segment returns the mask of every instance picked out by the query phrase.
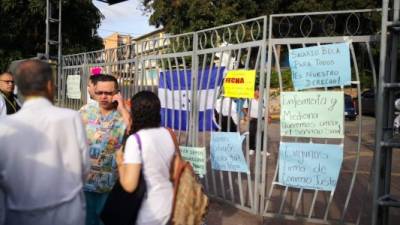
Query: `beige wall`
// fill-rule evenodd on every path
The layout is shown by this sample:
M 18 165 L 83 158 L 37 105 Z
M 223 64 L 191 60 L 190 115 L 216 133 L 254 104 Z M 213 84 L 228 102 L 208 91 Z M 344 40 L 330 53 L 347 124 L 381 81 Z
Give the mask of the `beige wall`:
M 113 33 L 113 34 L 103 39 L 103 43 L 106 50 L 107 49 L 116 48 L 123 45 L 127 45 L 132 43 L 132 37 L 129 35 L 121 35 L 117 33 Z

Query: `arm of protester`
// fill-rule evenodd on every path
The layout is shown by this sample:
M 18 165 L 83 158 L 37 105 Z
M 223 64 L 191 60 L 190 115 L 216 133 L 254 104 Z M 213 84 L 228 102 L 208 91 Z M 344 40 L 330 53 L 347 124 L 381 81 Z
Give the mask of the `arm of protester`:
M 141 163 L 124 163 L 123 156 L 123 152 L 120 150 L 116 152 L 116 160 L 118 167 L 119 177 L 121 185 L 125 191 L 129 192 L 131 193 L 135 191 L 138 185 L 141 167 Z
M 90 169 L 90 160 L 88 147 L 87 143 L 86 132 L 80 116 L 78 113 L 75 119 L 75 125 L 78 144 L 81 156 L 82 177 L 82 181 L 85 182 L 88 176 Z
M 246 122 L 249 118 L 248 112 L 248 108 L 242 108 L 242 112 L 244 113 L 244 119 Z
M 243 108 L 241 109 L 244 114 L 244 119 L 245 121 L 249 120 L 249 111 L 248 106 L 249 108 L 248 100 L 246 100 L 243 105 Z
M 125 124 L 128 130 L 131 124 L 131 119 L 130 114 L 126 107 L 124 102 L 123 99 L 122 95 L 119 93 L 113 96 L 113 101 L 117 101 L 118 103 L 117 109 L 121 114 L 123 118 Z

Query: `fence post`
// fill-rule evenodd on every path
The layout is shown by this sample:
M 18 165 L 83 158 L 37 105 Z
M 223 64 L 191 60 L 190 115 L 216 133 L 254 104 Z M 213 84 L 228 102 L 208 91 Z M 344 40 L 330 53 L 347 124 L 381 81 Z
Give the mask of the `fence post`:
M 62 94 L 62 89 L 63 89 L 62 85 L 63 73 L 62 66 L 63 68 L 64 59 L 63 61 L 64 57 L 62 56 L 60 56 L 58 61 L 57 68 L 57 99 L 57 103 L 60 107 L 61 105 L 62 99 L 61 99 L 63 95 Z
M 262 132 L 260 132 L 263 128 L 262 124 L 264 120 L 258 119 L 257 125 L 256 148 L 256 163 L 254 185 L 254 204 L 253 209 L 255 213 L 259 213 L 260 205 L 260 193 L 261 159 L 261 136 Z M 263 118 L 263 107 L 261 107 L 263 103 L 264 95 L 265 71 L 266 52 L 267 44 L 267 22 L 265 16 L 263 26 L 263 41 L 261 47 L 261 55 L 260 74 L 260 78 L 259 85 L 261 85 L 260 92 L 260 96 L 262 96 L 262 100 L 258 102 L 258 113 L 257 118 Z M 267 60 L 271 61 L 270 59 Z
M 266 74 L 266 80 L 264 80 L 265 76 L 260 76 L 260 83 L 263 87 L 261 90 L 260 96 L 263 96 L 263 99 L 265 99 L 266 110 L 265 119 L 267 120 L 269 116 L 269 99 L 270 83 L 272 63 L 272 45 L 270 41 L 272 37 L 272 19 L 268 22 L 268 17 L 264 17 L 264 31 L 262 48 L 261 64 L 261 68 L 260 75 Z M 265 195 L 266 175 L 267 175 L 266 170 L 261 167 L 259 171 L 261 170 L 261 181 L 258 183 L 262 186 L 257 190 L 260 190 L 260 206 L 259 215 L 263 215 L 264 211 Z M 263 141 L 265 144 L 264 148 L 267 152 L 269 143 L 268 138 L 268 127 L 264 132 L 264 137 Z M 268 160 L 266 160 L 266 164 L 265 168 L 268 168 Z M 265 54 L 269 54 L 266 60 L 265 58 Z M 268 30 L 267 29 L 267 22 L 269 25 Z M 267 47 L 269 52 L 265 52 Z M 265 82 L 265 94 L 264 92 L 264 84 Z M 260 109 L 258 113 L 263 112 Z M 263 71 L 265 67 L 267 71 Z M 267 59 L 267 64 L 264 64 Z M 259 130 L 259 125 L 257 125 L 257 126 Z M 268 38 L 267 35 L 267 31 L 268 31 Z
M 134 47 L 133 51 L 135 52 L 134 55 L 134 68 L 133 85 L 133 93 L 131 94 L 136 94 L 138 92 L 137 88 L 139 85 L 139 76 L 138 78 L 139 70 L 139 46 L 143 45 L 141 44 L 143 43 L 136 42 L 134 46 Z
M 197 53 L 198 47 L 198 34 L 196 31 L 193 35 L 193 46 L 192 59 L 191 90 L 191 101 L 189 105 L 190 110 L 190 117 L 189 119 L 190 123 L 188 135 L 189 135 L 189 146 L 197 146 L 198 138 L 197 139 L 198 129 L 198 117 L 197 94 L 198 66 L 198 61 L 199 61 Z
M 82 75 L 83 79 L 84 79 L 82 83 L 86 85 L 83 85 L 83 88 L 85 91 L 83 95 L 84 96 L 86 96 L 84 100 L 82 101 L 86 104 L 88 103 L 87 101 L 88 97 L 87 95 L 88 93 L 87 86 L 87 81 L 90 75 L 89 73 L 88 62 L 88 56 L 86 52 L 84 54 L 84 60 L 82 70 Z

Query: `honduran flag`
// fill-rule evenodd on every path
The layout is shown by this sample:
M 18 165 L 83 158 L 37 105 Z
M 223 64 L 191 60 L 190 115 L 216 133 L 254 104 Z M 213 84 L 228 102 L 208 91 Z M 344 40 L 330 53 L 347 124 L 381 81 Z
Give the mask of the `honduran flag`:
M 192 74 L 191 70 L 173 70 L 173 71 L 160 72 L 158 95 L 161 103 L 161 124 L 172 129 L 186 131 L 189 127 L 189 120 L 188 122 L 192 101 L 192 92 L 191 88 Z M 224 76 L 224 67 L 214 67 L 212 68 L 200 69 L 198 73 L 197 92 L 199 116 L 198 114 L 199 122 L 199 131 L 208 131 L 217 129 L 213 114 L 214 106 L 214 98 L 218 97 L 218 92 Z

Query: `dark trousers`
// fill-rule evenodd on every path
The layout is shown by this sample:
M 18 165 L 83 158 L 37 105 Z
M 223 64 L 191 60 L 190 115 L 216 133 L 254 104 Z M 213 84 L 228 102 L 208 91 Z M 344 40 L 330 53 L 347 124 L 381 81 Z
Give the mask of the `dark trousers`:
M 219 124 L 220 115 L 221 117 L 221 131 L 226 132 L 235 132 L 237 131 L 237 127 L 232 118 L 231 116 L 230 118 L 227 116 L 223 116 L 215 111 L 214 111 L 216 119 L 217 124 Z M 230 127 L 228 131 L 228 122 L 230 119 Z
M 100 218 L 100 215 L 106 201 L 109 193 L 108 192 L 104 193 L 100 193 L 85 191 L 86 205 L 86 225 L 103 225 L 103 223 Z
M 257 129 L 257 125 L 258 119 L 256 118 L 251 118 L 249 124 L 249 149 L 255 150 L 256 148 L 256 143 Z M 263 137 L 264 135 L 262 131 L 261 136 L 261 147 L 263 143 Z M 262 146 L 261 149 L 262 150 L 263 150 Z

